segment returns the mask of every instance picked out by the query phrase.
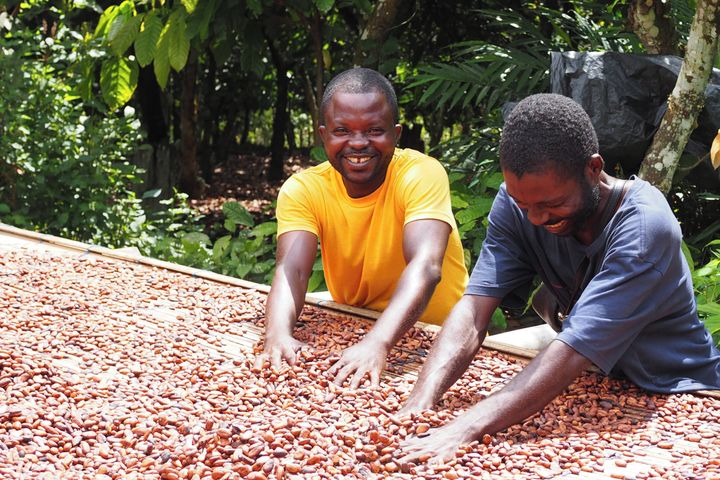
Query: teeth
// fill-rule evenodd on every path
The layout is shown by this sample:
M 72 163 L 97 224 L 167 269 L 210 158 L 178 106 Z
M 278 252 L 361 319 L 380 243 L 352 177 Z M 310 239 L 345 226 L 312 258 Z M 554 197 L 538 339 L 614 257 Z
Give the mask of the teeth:
M 564 227 L 565 224 L 567 220 L 563 220 L 561 221 L 551 225 L 546 225 L 545 228 L 549 230 L 556 230 L 560 228 Z
M 370 158 L 369 156 L 365 157 L 347 157 L 350 162 L 355 164 L 359 164 L 367 162 Z

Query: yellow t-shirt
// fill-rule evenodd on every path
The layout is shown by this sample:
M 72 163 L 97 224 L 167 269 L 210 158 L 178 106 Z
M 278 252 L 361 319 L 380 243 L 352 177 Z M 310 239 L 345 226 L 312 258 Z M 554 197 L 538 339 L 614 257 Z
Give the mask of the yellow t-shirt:
M 324 274 L 329 291 L 336 302 L 381 311 L 386 308 L 406 265 L 402 245 L 404 224 L 421 219 L 439 219 L 452 227 L 442 267 L 442 278 L 420 320 L 440 325 L 463 293 L 468 280 L 461 243 L 451 208 L 448 177 L 442 165 L 436 160 L 417 151 L 397 148 L 390 163 L 384 183 L 374 192 L 366 197 L 354 198 L 349 197 L 343 184 L 341 175 L 327 162 L 295 174 L 285 182 L 279 193 L 277 205 L 278 234 L 300 230 L 314 233 L 320 240 Z

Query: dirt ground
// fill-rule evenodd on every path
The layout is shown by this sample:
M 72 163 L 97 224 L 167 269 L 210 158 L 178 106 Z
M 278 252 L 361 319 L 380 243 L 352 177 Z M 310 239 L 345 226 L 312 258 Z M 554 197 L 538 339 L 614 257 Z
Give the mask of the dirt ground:
M 226 201 L 237 201 L 256 217 L 260 216 L 259 221 L 264 221 L 274 216 L 274 208 L 273 203 L 277 197 L 278 192 L 286 178 L 296 172 L 313 165 L 309 157 L 298 154 L 292 155 L 287 158 L 285 164 L 285 178 L 279 181 L 269 182 L 266 174 L 270 160 L 269 155 L 246 154 L 239 154 L 231 157 L 224 163 L 214 169 L 212 182 L 208 185 L 205 198 L 191 201 L 191 206 L 197 210 L 205 216 L 204 220 L 207 227 L 223 221 L 222 206 Z

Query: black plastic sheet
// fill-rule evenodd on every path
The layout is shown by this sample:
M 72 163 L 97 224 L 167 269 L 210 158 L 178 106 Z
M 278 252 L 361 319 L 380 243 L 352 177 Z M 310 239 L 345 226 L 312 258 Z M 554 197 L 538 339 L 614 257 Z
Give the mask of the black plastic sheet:
M 605 159 L 608 171 L 612 171 L 618 163 L 625 175 L 636 173 L 667 108 L 667 99 L 675 86 L 682 62 L 680 57 L 664 55 L 640 55 L 611 52 L 552 52 L 551 57 L 551 91 L 573 98 L 588 112 L 598 135 L 601 156 Z M 705 106 L 697 121 L 697 127 L 693 132 L 684 153 L 699 158 L 706 154 L 720 126 L 720 70 L 715 68 L 705 92 Z M 715 182 L 718 175 L 710 175 Z

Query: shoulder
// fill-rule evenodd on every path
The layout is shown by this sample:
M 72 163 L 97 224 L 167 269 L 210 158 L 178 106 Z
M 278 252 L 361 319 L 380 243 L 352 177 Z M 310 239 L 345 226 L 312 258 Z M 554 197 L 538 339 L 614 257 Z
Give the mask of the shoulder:
M 333 169 L 329 162 L 325 162 L 299 172 L 295 173 L 284 182 L 280 190 L 280 198 L 284 195 L 296 195 L 304 192 L 311 193 L 318 193 L 326 190 L 330 184 L 331 174 Z
M 406 149 L 396 148 L 393 161 L 393 174 L 398 180 L 406 182 L 429 182 L 427 183 L 441 182 L 448 183 L 448 177 L 444 167 L 437 159 L 412 149 Z
M 661 233 L 677 235 L 681 234 L 678 222 L 665 197 L 659 190 L 648 182 L 641 179 L 635 179 L 628 192 L 621 206 L 620 211 L 642 223 L 645 229 L 647 234 L 657 234 Z
M 614 235 L 637 249 L 636 254 L 650 261 L 654 261 L 656 257 L 671 249 L 676 249 L 682 241 L 682 234 L 679 224 L 664 195 L 656 188 L 649 183 L 641 179 L 635 179 L 627 193 L 615 217 Z
M 522 218 L 522 211 L 517 206 L 512 198 L 507 191 L 505 183 L 502 183 L 499 188 L 498 191 L 493 200 L 491 213 L 497 215 L 511 215 L 514 217 Z

